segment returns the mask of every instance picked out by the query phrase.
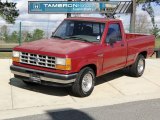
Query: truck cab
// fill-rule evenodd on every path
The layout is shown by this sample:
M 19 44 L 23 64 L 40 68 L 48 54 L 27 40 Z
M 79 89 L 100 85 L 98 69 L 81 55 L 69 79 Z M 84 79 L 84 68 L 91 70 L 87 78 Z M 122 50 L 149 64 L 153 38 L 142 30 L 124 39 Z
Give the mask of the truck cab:
M 143 73 L 145 68 L 145 58 L 149 57 L 153 54 L 154 48 L 155 37 L 152 35 L 135 34 L 131 33 L 125 33 L 122 22 L 121 20 L 101 18 L 96 18 L 77 17 L 73 18 L 69 18 L 65 19 L 53 33 L 50 39 L 44 39 L 35 41 L 18 46 L 13 49 L 13 64 L 10 68 L 15 77 L 23 81 L 27 84 L 35 83 L 47 85 L 71 87 L 73 93 L 77 96 L 83 97 L 88 96 L 93 92 L 94 86 L 96 78 L 107 73 L 124 68 L 128 68 L 128 70 L 132 76 L 136 77 L 140 77 Z

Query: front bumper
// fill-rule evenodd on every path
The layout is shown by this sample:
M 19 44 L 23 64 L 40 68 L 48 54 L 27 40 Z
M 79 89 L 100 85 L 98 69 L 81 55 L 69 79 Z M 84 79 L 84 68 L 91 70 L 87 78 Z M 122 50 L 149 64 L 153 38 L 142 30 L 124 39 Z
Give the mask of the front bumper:
M 21 76 L 26 78 L 30 78 L 31 73 L 32 74 L 35 74 L 39 76 L 42 81 L 50 82 L 55 83 L 62 84 L 66 85 L 64 84 L 69 84 L 75 82 L 77 75 L 77 73 L 71 74 L 61 74 L 48 72 L 37 70 L 26 68 L 13 65 L 9 67 L 11 68 L 10 69 L 13 74 L 17 76 Z M 30 82 L 32 82 L 31 80 Z

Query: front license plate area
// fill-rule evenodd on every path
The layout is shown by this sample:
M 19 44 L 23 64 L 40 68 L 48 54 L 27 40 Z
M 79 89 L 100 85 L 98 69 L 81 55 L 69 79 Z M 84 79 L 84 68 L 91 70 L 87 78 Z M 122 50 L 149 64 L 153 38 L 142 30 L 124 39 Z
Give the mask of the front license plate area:
M 41 83 L 41 80 L 39 75 L 35 74 L 31 74 L 30 77 L 31 82 L 37 83 Z

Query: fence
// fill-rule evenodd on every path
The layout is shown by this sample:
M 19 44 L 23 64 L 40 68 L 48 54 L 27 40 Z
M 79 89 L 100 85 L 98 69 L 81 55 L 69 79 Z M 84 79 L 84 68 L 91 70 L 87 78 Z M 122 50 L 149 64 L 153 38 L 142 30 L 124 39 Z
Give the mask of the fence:
M 27 23 L 23 22 L 21 23 L 17 23 L 13 25 L 8 24 L 2 25 L 0 25 L 0 48 L 12 48 L 23 43 L 32 41 L 44 38 L 48 38 L 50 37 L 52 33 L 59 24 L 61 22 L 53 23 L 49 23 L 45 24 L 41 23 Z

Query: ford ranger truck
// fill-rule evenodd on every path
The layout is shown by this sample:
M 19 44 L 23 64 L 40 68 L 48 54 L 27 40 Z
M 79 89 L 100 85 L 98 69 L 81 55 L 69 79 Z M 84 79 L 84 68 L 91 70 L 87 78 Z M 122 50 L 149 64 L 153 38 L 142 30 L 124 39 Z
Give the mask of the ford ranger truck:
M 145 67 L 145 59 L 153 54 L 154 51 L 155 37 L 152 35 L 125 33 L 121 20 L 101 18 L 76 17 L 74 18 L 66 18 L 52 34 L 51 38 L 39 40 L 23 44 L 23 45 L 15 47 L 13 50 L 13 64 L 10 68 L 15 77 L 18 78 L 28 84 L 36 83 L 46 85 L 57 86 L 70 87 L 74 95 L 82 97 L 89 96 L 92 92 L 94 88 L 96 78 L 107 73 L 118 70 L 124 68 L 129 68 L 127 69 L 131 76 L 139 77 L 143 74 Z

